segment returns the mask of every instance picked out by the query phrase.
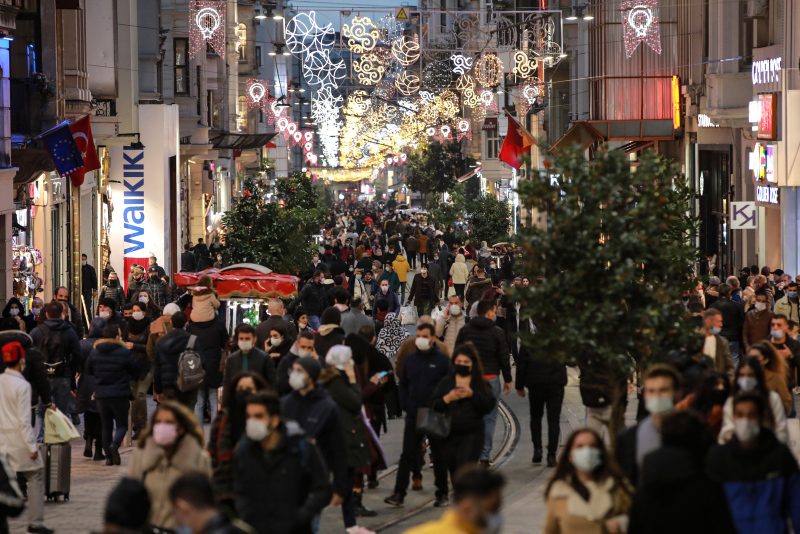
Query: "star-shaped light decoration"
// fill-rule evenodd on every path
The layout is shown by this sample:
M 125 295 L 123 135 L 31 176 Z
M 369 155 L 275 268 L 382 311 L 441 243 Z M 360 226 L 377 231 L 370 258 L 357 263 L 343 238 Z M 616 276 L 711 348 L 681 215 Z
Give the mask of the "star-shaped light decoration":
M 621 9 L 626 55 L 629 59 L 641 42 L 645 42 L 655 53 L 661 54 L 660 30 L 659 23 L 659 9 L 657 0 L 623 0 L 621 4 Z

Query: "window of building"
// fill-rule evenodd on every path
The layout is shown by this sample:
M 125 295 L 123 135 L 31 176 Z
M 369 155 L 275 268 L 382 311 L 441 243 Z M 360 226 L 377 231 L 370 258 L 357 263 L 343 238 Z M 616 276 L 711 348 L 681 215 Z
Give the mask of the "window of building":
M 260 46 L 256 46 L 255 49 L 255 64 L 258 68 L 262 66 L 262 47 Z
M 485 148 L 484 153 L 486 159 L 497 159 L 499 152 L 500 146 L 500 142 L 499 135 L 497 130 L 488 130 L 484 132 L 485 134 Z
M 174 61 L 174 91 L 175 95 L 189 95 L 190 87 L 190 74 L 188 58 L 188 39 L 184 38 L 176 38 L 173 43 Z
M 240 23 L 237 28 L 236 33 L 238 40 L 236 44 L 236 48 L 238 55 L 239 61 L 245 61 L 245 53 L 247 37 L 247 28 L 244 23 Z
M 237 102 L 237 127 L 239 131 L 243 131 L 247 129 L 247 98 L 243 95 L 238 97 Z

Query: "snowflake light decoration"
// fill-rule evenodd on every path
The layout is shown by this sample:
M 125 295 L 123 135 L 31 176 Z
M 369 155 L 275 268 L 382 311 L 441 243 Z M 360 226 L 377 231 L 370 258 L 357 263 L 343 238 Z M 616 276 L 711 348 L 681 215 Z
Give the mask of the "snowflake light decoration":
M 190 0 L 190 44 L 189 55 L 192 59 L 198 54 L 205 51 L 206 42 L 223 59 L 226 51 L 225 41 L 227 4 L 226 0 Z
M 362 54 L 371 51 L 378 43 L 380 37 L 380 33 L 378 28 L 370 18 L 363 16 L 357 16 L 349 23 L 342 24 L 342 39 L 347 38 L 346 45 L 354 54 Z
M 475 63 L 474 70 L 475 79 L 484 87 L 491 87 L 497 85 L 502 78 L 503 74 L 503 64 L 499 57 L 493 53 L 489 53 L 481 56 Z
M 516 75 L 522 78 L 528 78 L 534 75 L 538 65 L 538 62 L 536 58 L 530 57 L 528 53 L 524 51 L 517 51 L 513 55 L 514 65 L 512 72 Z
M 320 25 L 315 11 L 299 13 L 286 24 L 284 35 L 287 48 L 296 57 L 300 58 L 312 51 L 319 51 L 330 49 L 335 42 L 335 31 L 333 26 L 328 20 L 327 24 Z M 319 16 L 322 23 L 326 20 L 324 16 Z
M 661 54 L 662 49 L 660 39 L 659 14 L 657 0 L 626 0 L 621 3 L 621 8 L 626 56 L 630 58 L 641 42 L 645 42 L 656 53 Z
M 469 119 L 465 118 L 461 118 L 456 121 L 457 140 L 460 141 L 463 137 L 467 137 L 470 140 L 472 140 L 471 123 Z

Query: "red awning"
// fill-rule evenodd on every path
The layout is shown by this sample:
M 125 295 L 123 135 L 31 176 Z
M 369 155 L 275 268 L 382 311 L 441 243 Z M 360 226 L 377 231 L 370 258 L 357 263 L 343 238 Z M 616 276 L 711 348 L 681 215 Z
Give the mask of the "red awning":
M 277 147 L 277 145 L 270 141 L 265 146 L 266 149 L 276 149 Z
M 276 298 L 289 299 L 297 296 L 299 277 L 272 273 L 266 274 L 253 269 L 243 268 L 235 268 L 226 270 L 210 269 L 200 272 L 191 273 L 185 272 L 175 274 L 174 279 L 177 286 L 192 286 L 196 284 L 200 277 L 206 274 L 211 277 L 220 299 L 241 298 Z

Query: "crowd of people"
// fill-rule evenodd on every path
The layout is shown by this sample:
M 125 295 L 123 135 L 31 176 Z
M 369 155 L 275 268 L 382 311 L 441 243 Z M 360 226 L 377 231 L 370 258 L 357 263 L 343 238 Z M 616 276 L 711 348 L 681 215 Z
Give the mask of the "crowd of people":
M 270 299 L 257 326 L 241 323 L 227 331 L 211 278 L 205 274 L 186 295 L 159 297 L 153 286 L 169 282 L 153 257 L 147 270 L 133 268 L 125 292 L 115 271 L 108 270 L 95 313 L 85 324 L 60 287 L 50 303 L 34 302 L 34 312 L 21 318 L 22 304 L 11 299 L 4 310 L 0 336 L 5 372 L 0 375 L 0 450 L 27 489 L 29 533 L 46 534 L 43 503 L 42 422 L 48 409 L 57 409 L 83 423 L 86 456 L 113 468 L 121 465 L 120 448 L 129 432 L 135 447 L 123 479 L 108 498 L 105 532 L 317 533 L 325 507 L 340 508 L 343 526 L 348 533 L 371 534 L 358 519 L 377 515 L 365 505 L 364 492 L 376 489 L 387 463 L 380 439 L 392 418 L 403 422 L 402 450 L 387 506 L 402 507 L 408 491 L 423 491 L 423 466 L 432 462 L 435 507 L 449 507 L 443 518 L 414 532 L 498 532 L 503 478 L 490 470 L 500 399 L 512 391 L 529 400 L 533 463 L 554 468 L 546 490 L 545 532 L 785 532 L 789 520 L 800 529 L 800 471 L 788 446 L 800 350 L 797 334 L 797 283 L 778 272 L 722 282 L 715 277 L 683 296 L 688 319 L 698 327 L 694 343 L 675 353 L 672 363 L 650 366 L 639 378 L 621 376 L 609 382 L 603 362 L 584 355 L 577 358 L 587 426 L 573 432 L 561 446 L 560 416 L 568 375 L 565 363 L 533 353 L 516 335 L 545 327 L 522 315 L 511 288 L 528 286 L 529 279 L 515 272 L 515 248 L 474 246 L 465 235 L 407 216 L 355 210 L 328 219 L 315 256 L 300 276 L 298 295 L 290 301 Z M 630 384 L 639 384 L 638 424 L 622 431 L 609 449 L 613 398 L 625 398 Z

